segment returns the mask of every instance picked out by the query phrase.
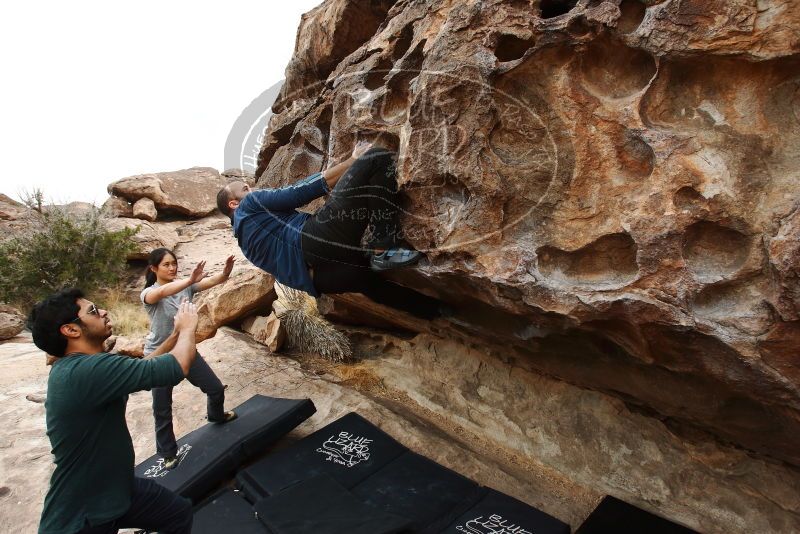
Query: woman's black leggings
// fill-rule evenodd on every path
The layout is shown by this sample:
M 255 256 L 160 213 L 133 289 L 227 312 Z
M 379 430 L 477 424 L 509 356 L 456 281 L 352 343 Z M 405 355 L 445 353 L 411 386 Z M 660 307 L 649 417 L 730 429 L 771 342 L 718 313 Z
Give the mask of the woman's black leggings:
M 370 269 L 368 252 L 374 248 L 388 248 L 395 245 L 398 232 L 399 199 L 396 180 L 394 153 L 378 148 L 373 148 L 357 160 L 340 179 L 324 205 L 305 222 L 302 234 L 302 246 L 305 260 L 313 268 L 315 288 L 321 293 L 359 292 L 376 302 L 409 312 L 422 318 L 434 318 L 438 312 L 438 301 L 427 296 L 384 279 Z M 361 246 L 366 231 L 368 244 Z
M 152 404 L 155 422 L 157 453 L 166 458 L 171 458 L 176 456 L 178 449 L 173 428 L 172 407 L 172 395 L 173 387 L 153 387 L 152 392 Z M 207 395 L 207 415 L 209 420 L 218 422 L 224 420 L 224 406 L 225 392 L 223 384 L 201 355 L 198 353 L 189 370 L 187 380 Z

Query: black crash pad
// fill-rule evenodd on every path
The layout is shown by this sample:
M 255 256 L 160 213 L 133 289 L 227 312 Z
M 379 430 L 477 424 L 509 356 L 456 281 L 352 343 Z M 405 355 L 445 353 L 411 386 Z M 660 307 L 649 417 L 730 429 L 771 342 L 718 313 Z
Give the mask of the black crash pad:
M 610 496 L 606 496 L 574 534 L 698 534 L 694 530 L 687 528 Z
M 236 478 L 239 486 L 252 501 L 274 494 L 289 486 L 322 474 L 328 474 L 346 488 L 351 488 L 405 452 L 406 448 L 384 432 L 356 413 L 350 413 L 304 438 L 290 447 L 273 453 L 239 473 Z
M 195 509 L 192 530 L 192 534 L 218 534 L 222 533 L 237 534 L 269 534 L 267 530 L 262 523 L 258 521 L 254 508 L 244 497 L 230 488 L 226 488 Z
M 194 500 L 201 498 L 226 478 L 232 476 L 241 465 L 262 453 L 269 446 L 311 416 L 317 410 L 309 399 L 294 400 L 255 395 L 236 408 L 237 419 L 225 424 L 209 423 L 195 430 L 178 440 L 180 464 L 172 470 L 163 470 L 163 458 L 155 455 L 140 463 L 135 469 L 136 476 L 149 478 L 171 490 Z
M 259 501 L 254 506 L 259 520 L 268 527 L 270 534 L 390 534 L 404 532 L 409 524 L 408 520 L 365 504 L 355 497 L 345 488 L 329 475 L 323 474 L 293 485 L 276 494 Z
M 281 513 L 281 509 L 300 510 L 299 515 L 289 516 L 283 527 L 303 525 L 307 532 L 350 532 L 350 530 L 336 530 L 336 521 L 357 520 L 363 506 L 372 513 L 376 510 L 409 520 L 409 532 L 469 534 L 471 530 L 458 530 L 468 522 L 481 516 L 501 522 L 499 533 L 506 534 L 501 528 L 518 525 L 508 533 L 525 534 L 525 529 L 538 534 L 569 534 L 569 526 L 517 500 L 483 487 L 453 471 L 409 450 L 359 415 L 352 412 L 286 448 L 272 454 L 237 474 L 237 481 L 245 494 L 256 503 L 260 520 L 273 529 L 277 524 L 267 523 L 268 509 Z M 317 504 L 316 499 L 327 500 L 327 490 L 315 495 L 315 486 L 322 479 L 330 488 L 332 479 L 340 488 L 339 492 L 347 495 L 347 501 L 328 510 L 327 503 Z M 334 517 L 332 530 L 327 530 L 325 517 Z M 284 532 L 303 532 L 301 527 L 297 529 Z
M 412 520 L 412 530 L 428 530 L 442 522 L 450 522 L 445 518 L 452 518 L 454 511 L 467 509 L 481 497 L 485 490 L 472 481 L 453 471 L 444 467 L 429 459 L 413 452 L 406 452 L 351 489 L 353 494 L 366 504 Z
M 489 533 L 506 534 L 570 534 L 570 526 L 541 511 L 511 497 L 493 490 L 488 490 L 485 496 L 474 506 L 451 523 L 441 534 L 485 534 Z

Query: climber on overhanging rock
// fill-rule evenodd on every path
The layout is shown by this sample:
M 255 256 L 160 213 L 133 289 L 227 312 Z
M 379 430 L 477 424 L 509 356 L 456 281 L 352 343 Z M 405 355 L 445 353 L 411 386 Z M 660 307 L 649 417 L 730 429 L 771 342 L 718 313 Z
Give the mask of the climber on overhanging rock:
M 383 279 L 375 272 L 412 265 L 420 259 L 421 252 L 397 246 L 398 196 L 395 168 L 395 153 L 362 141 L 356 144 L 349 159 L 287 187 L 252 191 L 244 182 L 232 182 L 218 192 L 217 207 L 231 218 L 234 233 L 245 256 L 254 264 L 274 276 L 281 284 L 304 291 L 314 296 L 326 293 L 359 292 L 377 302 L 429 319 L 438 316 L 439 308 L 436 300 Z M 313 215 L 296 210 L 325 194 L 329 194 L 324 206 Z M 366 231 L 368 245 L 361 246 Z

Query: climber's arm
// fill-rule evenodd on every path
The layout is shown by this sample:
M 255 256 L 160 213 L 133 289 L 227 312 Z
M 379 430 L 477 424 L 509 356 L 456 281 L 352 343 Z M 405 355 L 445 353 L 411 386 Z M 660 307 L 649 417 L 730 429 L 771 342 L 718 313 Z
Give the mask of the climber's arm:
M 333 189 L 341 177 L 352 165 L 356 160 L 364 154 L 372 147 L 371 143 L 364 141 L 359 141 L 356 144 L 350 157 L 346 160 L 338 164 L 323 171 L 322 174 L 327 184 L 329 189 Z

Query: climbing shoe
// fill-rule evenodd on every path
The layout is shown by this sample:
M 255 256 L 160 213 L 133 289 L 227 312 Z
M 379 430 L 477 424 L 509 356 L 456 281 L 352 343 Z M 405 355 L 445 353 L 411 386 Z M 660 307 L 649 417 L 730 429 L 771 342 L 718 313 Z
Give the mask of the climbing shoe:
M 370 266 L 373 271 L 382 271 L 405 267 L 415 264 L 422 258 L 423 254 L 416 250 L 401 248 L 392 248 L 379 253 L 373 254 L 370 260 Z

